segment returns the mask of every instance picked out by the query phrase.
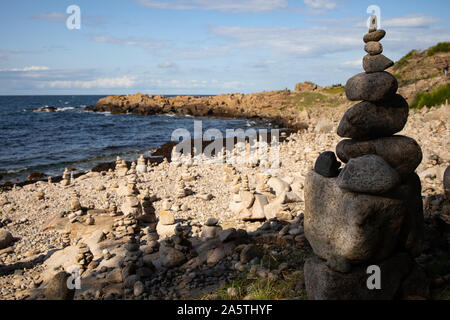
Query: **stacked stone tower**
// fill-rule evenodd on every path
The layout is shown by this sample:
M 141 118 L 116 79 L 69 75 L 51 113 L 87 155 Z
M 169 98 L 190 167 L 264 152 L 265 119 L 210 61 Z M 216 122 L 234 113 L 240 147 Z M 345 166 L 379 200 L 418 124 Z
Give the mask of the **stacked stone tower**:
M 347 81 L 346 94 L 350 101 L 361 101 L 346 112 L 338 128 L 338 135 L 347 139 L 340 142 L 337 147 L 337 156 L 347 165 L 342 169 L 338 169 L 340 165 L 332 152 L 327 152 L 318 157 L 314 171 L 308 174 L 305 185 L 306 210 L 304 224 L 305 234 L 317 256 L 305 262 L 305 281 L 309 299 L 390 299 L 426 295 L 426 286 L 417 285 L 424 282 L 424 275 L 413 259 L 421 253 L 423 234 L 423 214 L 420 179 L 414 171 L 422 160 L 422 151 L 418 144 L 411 138 L 395 134 L 401 131 L 407 122 L 409 107 L 404 98 L 397 94 L 398 84 L 394 76 L 385 71 L 394 63 L 381 54 L 383 49 L 379 41 L 386 35 L 385 31 L 376 29 L 376 21 L 364 38 L 366 54 L 363 60 L 364 73 L 358 74 Z

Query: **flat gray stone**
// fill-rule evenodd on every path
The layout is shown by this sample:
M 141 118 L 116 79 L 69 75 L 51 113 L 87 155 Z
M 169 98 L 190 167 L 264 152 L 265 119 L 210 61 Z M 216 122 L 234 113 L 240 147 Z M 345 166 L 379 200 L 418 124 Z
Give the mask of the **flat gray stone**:
M 386 57 L 382 54 L 380 54 L 373 56 L 369 54 L 364 56 L 363 61 L 363 67 L 366 73 L 370 73 L 381 72 L 389 68 L 394 65 L 394 62 Z
M 354 101 L 361 101 L 361 100 L 373 102 L 384 100 L 386 100 L 394 95 L 398 88 L 398 83 L 394 76 L 386 71 L 367 74 L 361 73 L 349 79 L 346 85 L 346 95 L 349 100 Z
M 389 165 L 384 159 L 376 155 L 367 155 L 357 158 L 352 158 L 340 173 L 337 182 L 338 186 L 342 189 L 352 192 L 374 194 L 383 194 L 395 187 L 400 183 L 400 175 L 393 169 Z
M 342 119 L 337 130 L 338 135 L 342 137 L 358 139 L 366 139 L 377 138 L 386 136 L 390 136 L 402 130 L 406 124 L 409 113 L 409 106 L 405 99 L 400 95 L 396 95 L 388 101 L 375 103 L 367 102 L 366 101 L 359 103 L 347 110 Z
M 355 158 L 370 154 L 375 154 L 381 157 L 394 169 L 399 173 L 402 178 L 406 177 L 415 171 L 416 168 L 418 167 L 422 160 L 422 152 L 420 147 L 414 139 L 405 136 L 395 135 L 397 136 L 386 137 L 364 141 L 355 140 L 351 139 L 343 140 L 336 146 L 336 153 L 340 160 L 346 163 L 352 158 Z
M 378 41 L 382 40 L 385 36 L 386 35 L 386 31 L 380 29 L 370 33 L 365 34 L 363 40 L 366 44 L 367 43 L 371 41 Z

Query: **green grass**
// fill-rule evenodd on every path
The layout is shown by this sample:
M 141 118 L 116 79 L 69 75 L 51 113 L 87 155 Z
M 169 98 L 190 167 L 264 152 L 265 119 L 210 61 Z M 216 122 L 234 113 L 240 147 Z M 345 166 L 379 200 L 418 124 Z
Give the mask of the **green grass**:
M 210 299 L 213 295 L 215 299 L 226 300 L 270 300 L 293 299 L 298 299 L 305 300 L 307 296 L 304 288 L 299 290 L 296 286 L 299 281 L 304 281 L 303 266 L 307 257 L 312 256 L 312 249 L 307 249 L 295 250 L 285 254 L 271 255 L 269 249 L 261 259 L 259 266 L 266 270 L 273 271 L 278 269 L 280 264 L 284 262 L 288 263 L 288 269 L 279 274 L 278 279 L 274 280 L 264 279 L 258 277 L 249 270 L 243 273 L 236 279 L 232 282 L 223 286 L 214 293 L 206 295 L 200 299 L 206 300 Z M 235 288 L 238 295 L 230 296 L 228 292 L 228 288 Z
M 319 105 L 329 105 L 331 106 L 337 104 L 336 97 L 329 97 L 319 92 L 304 92 L 300 93 L 296 93 L 292 95 L 287 99 L 286 104 L 288 106 L 294 106 L 298 110 L 302 110 L 306 108 L 310 108 Z M 336 91 L 340 91 L 337 88 Z
M 345 93 L 345 86 L 333 86 L 333 87 L 322 89 L 321 91 L 328 94 L 341 94 Z
M 450 52 L 450 42 L 441 42 L 443 43 L 438 43 L 437 45 L 432 47 L 427 50 L 427 54 L 428 56 L 432 56 L 440 52 Z
M 450 99 L 450 84 L 447 84 L 440 87 L 434 91 L 430 93 L 423 92 L 416 95 L 414 100 L 410 107 L 415 109 L 419 109 L 425 106 L 437 106 L 443 104 L 448 99 Z

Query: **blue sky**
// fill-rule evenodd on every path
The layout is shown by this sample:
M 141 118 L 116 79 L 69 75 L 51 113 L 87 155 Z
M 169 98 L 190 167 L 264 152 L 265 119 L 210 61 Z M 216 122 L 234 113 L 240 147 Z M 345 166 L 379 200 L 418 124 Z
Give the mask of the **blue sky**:
M 0 95 L 31 94 L 123 94 L 140 92 L 154 94 L 214 94 L 234 92 L 246 93 L 288 88 L 293 89 L 296 82 L 311 81 L 324 85 L 343 83 L 351 76 L 362 71 L 361 60 L 364 55 L 362 37 L 366 32 L 367 8 L 372 4 L 381 8 L 381 26 L 388 32 L 383 42 L 385 55 L 396 61 L 412 49 L 424 49 L 441 41 L 450 41 L 450 0 L 407 1 L 403 0 L 390 1 L 322 0 L 78 0 L 0 1 Z M 71 5 L 78 5 L 81 10 L 81 30 L 68 30 L 66 8 Z

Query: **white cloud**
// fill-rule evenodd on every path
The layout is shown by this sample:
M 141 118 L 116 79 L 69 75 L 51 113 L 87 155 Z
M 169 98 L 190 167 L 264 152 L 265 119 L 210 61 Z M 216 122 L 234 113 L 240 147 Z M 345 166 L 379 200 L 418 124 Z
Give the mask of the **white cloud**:
M 176 66 L 175 64 L 169 61 L 165 61 L 167 62 L 164 62 L 158 65 L 159 68 L 164 68 L 162 69 L 168 68 L 172 68 Z
M 137 0 L 141 5 L 152 8 L 176 10 L 190 10 L 194 9 L 203 10 L 212 10 L 224 12 L 238 13 L 243 12 L 266 12 L 285 8 L 289 5 L 287 0 L 164 0 L 166 1 L 158 0 Z
M 56 22 L 65 22 L 68 16 L 65 14 L 61 12 L 49 12 L 47 13 L 41 13 L 33 15 L 32 18 L 42 20 Z
M 104 35 L 96 35 L 92 37 L 93 41 L 100 43 L 106 43 L 122 45 L 127 46 L 134 46 L 139 47 L 150 50 L 164 48 L 164 42 L 159 40 L 155 40 L 150 38 L 138 37 L 133 37 L 121 38 Z
M 32 66 L 28 67 L 18 68 L 0 69 L 0 72 L 32 72 L 41 71 L 45 71 L 49 70 L 49 68 L 45 66 Z
M 420 28 L 429 27 L 434 24 L 440 21 L 440 19 L 424 14 L 415 14 L 411 15 L 404 16 L 387 19 L 382 20 L 382 27 L 387 28 L 399 27 L 408 28 Z
M 85 80 L 60 80 L 43 82 L 38 84 L 38 87 L 43 88 L 62 88 L 66 89 L 71 88 L 80 88 L 84 89 L 99 88 L 130 88 L 136 84 L 135 78 L 131 76 L 122 76 L 124 77 L 108 78 L 98 78 L 98 79 L 83 81 Z
M 352 68 L 362 68 L 362 60 L 360 57 L 360 59 L 345 61 L 342 64 L 342 66 Z
M 304 0 L 304 3 L 309 7 L 316 10 L 331 10 L 335 8 L 336 8 L 337 4 L 335 1 L 329 0 Z
M 211 32 L 231 39 L 235 42 L 232 44 L 236 47 L 254 48 L 260 50 L 269 50 L 284 54 L 306 57 L 320 56 L 329 53 L 333 53 L 347 51 L 361 47 L 362 39 L 355 36 L 355 33 L 363 34 L 362 29 L 358 30 L 348 27 L 332 28 L 320 27 L 298 28 L 288 28 L 284 27 L 264 28 L 230 27 L 213 27 Z

